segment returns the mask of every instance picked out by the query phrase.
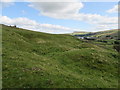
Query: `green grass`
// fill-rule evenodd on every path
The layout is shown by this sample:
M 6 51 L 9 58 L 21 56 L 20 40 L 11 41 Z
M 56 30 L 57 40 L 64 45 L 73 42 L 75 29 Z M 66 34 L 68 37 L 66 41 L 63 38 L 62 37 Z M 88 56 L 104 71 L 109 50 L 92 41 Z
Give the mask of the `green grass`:
M 120 33 L 120 29 L 115 29 L 113 30 L 101 31 L 97 32 L 93 32 L 79 33 L 74 33 L 71 35 L 81 35 L 90 34 L 91 33 L 93 35 L 89 35 L 86 37 L 97 37 L 95 38 L 105 40 L 110 38 L 111 37 L 114 39 L 118 39 L 119 38 L 118 35 Z M 110 37 L 107 37 L 108 36 Z
M 3 54 L 2 52 L 3 62 L 3 88 L 117 88 L 118 86 L 118 64 L 119 56 L 116 50 L 113 49 L 112 44 L 103 43 L 97 42 L 88 42 L 88 43 L 80 40 L 70 35 L 57 35 L 38 32 L 31 31 L 5 26 L 3 24 L 2 32 L 3 30 L 2 38 L 3 38 L 2 42 L 3 48 L 2 46 Z
M 106 36 L 109 36 L 113 38 L 114 39 L 118 39 L 118 34 L 120 31 L 119 29 L 114 29 L 116 30 L 110 30 L 98 32 L 97 31 L 95 35 L 92 36 L 95 37 L 99 37 L 101 39 L 107 39 Z

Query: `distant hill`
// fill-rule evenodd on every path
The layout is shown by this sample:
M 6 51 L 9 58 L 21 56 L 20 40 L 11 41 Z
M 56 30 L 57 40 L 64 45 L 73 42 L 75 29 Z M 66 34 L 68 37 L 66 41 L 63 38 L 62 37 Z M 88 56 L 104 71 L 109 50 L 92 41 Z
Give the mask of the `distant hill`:
M 110 44 L 101 42 L 93 41 L 94 42 L 84 41 L 78 39 L 71 35 L 57 35 L 38 32 L 23 29 L 19 28 L 2 25 L 2 58 L 2 80 L 3 88 L 118 88 L 118 78 L 119 80 L 118 71 L 118 65 L 119 55 L 117 51 L 113 48 L 114 44 Z
M 109 30 L 97 32 L 93 32 L 83 33 L 75 33 L 72 35 L 79 35 L 93 37 L 97 37 L 99 39 L 118 39 L 119 38 L 118 35 L 119 37 L 118 33 L 120 33 L 120 29 L 116 29 L 112 30 Z
M 120 31 L 120 29 L 113 29 L 115 30 L 110 30 L 98 32 L 97 31 L 95 35 L 93 35 L 93 37 L 97 37 L 101 39 L 110 39 L 108 38 L 114 39 L 118 39 L 119 35 L 118 35 Z
M 82 34 L 86 34 L 90 32 L 83 32 L 73 31 L 75 32 L 71 33 L 71 35 Z

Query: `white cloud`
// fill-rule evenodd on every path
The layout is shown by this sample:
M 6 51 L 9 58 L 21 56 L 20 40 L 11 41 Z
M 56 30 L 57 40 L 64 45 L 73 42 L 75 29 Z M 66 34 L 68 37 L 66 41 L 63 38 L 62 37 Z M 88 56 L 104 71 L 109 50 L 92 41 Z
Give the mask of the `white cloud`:
M 61 2 L 62 3 L 58 2 L 51 2 L 53 3 L 49 2 L 31 2 L 29 6 L 33 8 L 34 8 L 40 12 L 41 15 L 42 13 L 42 15 L 58 19 L 66 19 L 77 20 L 86 22 L 90 24 L 94 24 L 96 26 L 104 26 L 104 25 L 110 28 L 112 27 L 110 26 L 116 26 L 115 28 L 117 28 L 118 18 L 119 17 L 114 17 L 104 16 L 97 14 L 88 14 L 80 13 L 80 11 L 83 7 L 84 6 L 83 3 L 79 2 L 78 0 L 74 0 L 74 2 L 70 3 L 72 2 L 65 2 L 67 3 L 63 2 L 65 3 Z M 34 0 L 30 0 L 32 1 Z
M 2 1 L 11 2 L 15 1 L 13 2 L 72 2 L 76 1 L 87 2 L 119 2 L 119 0 L 0 0 Z
M 120 5 L 116 5 L 111 9 L 107 10 L 108 13 L 117 13 L 118 11 L 118 6 Z
M 86 2 L 119 2 L 119 0 L 25 0 L 23 1 L 34 2 L 73 2 L 77 1 Z M 21 0 L 16 0 L 19 1 Z
M 72 33 L 74 31 L 82 31 L 79 29 L 74 29 L 66 27 L 61 26 L 59 25 L 45 24 L 41 24 L 33 20 L 31 20 L 27 18 L 22 17 L 18 18 L 10 18 L 6 16 L 0 16 L 0 24 L 11 25 L 16 25 L 21 28 L 32 30 L 41 32 L 52 33 L 56 34 L 65 33 Z
M 23 1 L 34 2 L 72 2 L 81 1 L 83 0 L 25 0 Z
M 50 15 L 48 16 L 52 15 L 56 15 L 54 14 L 58 15 L 61 14 L 59 15 L 66 14 L 75 14 L 79 12 L 79 11 L 83 6 L 83 4 L 82 3 L 74 2 L 70 3 L 72 2 L 32 2 L 29 6 L 38 10 L 39 10 L 42 15 L 47 15 L 45 16 Z
M 91 30 L 96 32 L 96 30 L 99 31 L 109 30 L 116 29 L 118 28 L 118 24 L 115 24 L 111 25 L 100 25 L 96 26 Z
M 0 19 L 0 23 L 11 25 L 15 25 L 15 24 L 20 26 L 25 25 L 36 25 L 38 23 L 34 21 L 29 19 L 20 17 L 21 18 L 16 18 L 12 19 L 6 16 L 1 16 Z
M 14 2 L 16 0 L 1 0 L 1 2 Z
M 5 8 L 3 7 L 8 7 L 15 4 L 14 3 L 15 0 L 1 0 L 0 7 Z

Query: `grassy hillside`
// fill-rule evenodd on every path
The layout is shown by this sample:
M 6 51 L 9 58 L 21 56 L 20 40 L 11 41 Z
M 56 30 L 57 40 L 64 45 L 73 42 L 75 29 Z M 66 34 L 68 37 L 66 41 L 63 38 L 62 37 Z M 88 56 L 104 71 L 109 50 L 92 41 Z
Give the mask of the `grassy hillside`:
M 101 39 L 106 39 L 110 37 L 114 39 L 118 39 L 119 38 L 118 35 L 120 33 L 120 29 L 113 29 L 115 30 L 110 30 L 98 32 L 97 31 L 95 35 L 93 35 L 93 37 L 97 37 Z
M 88 34 L 90 32 L 76 32 L 78 31 L 72 33 L 69 35 L 75 35 L 78 34 L 76 35 L 80 34 L 80 35 L 84 34 Z
M 113 29 L 115 30 L 110 30 L 97 32 L 93 32 L 81 33 L 73 33 L 73 35 L 86 35 L 88 37 L 97 37 L 99 39 L 110 39 L 108 38 L 116 39 L 120 38 L 120 37 L 118 37 L 119 32 L 120 34 L 120 29 Z
M 117 88 L 118 86 L 118 63 L 119 57 L 118 52 L 114 49 L 112 44 L 102 43 L 102 42 L 97 45 L 96 43 L 86 42 L 80 40 L 70 35 L 59 35 L 49 34 L 38 32 L 30 31 L 12 27 L 5 26 L 3 25 L 2 29 L 3 35 L 2 39 L 3 38 L 2 42 L 3 48 L 2 47 L 3 53 L 2 52 L 3 62 L 3 88 Z

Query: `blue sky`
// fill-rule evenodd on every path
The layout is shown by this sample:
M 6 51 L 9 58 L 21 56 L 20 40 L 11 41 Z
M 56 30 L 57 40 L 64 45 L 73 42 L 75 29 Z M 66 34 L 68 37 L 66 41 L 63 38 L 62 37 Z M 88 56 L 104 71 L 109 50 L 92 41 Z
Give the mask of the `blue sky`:
M 57 6 L 54 7 L 52 4 L 53 10 L 44 11 L 47 9 L 45 8 L 49 9 L 46 5 L 46 4 L 42 6 L 41 3 L 38 8 L 37 4 L 26 2 L 14 2 L 14 4 L 9 6 L 5 7 L 2 8 L 2 16 L 6 16 L 8 18 L 12 20 L 14 20 L 18 18 L 27 18 L 27 19 L 35 21 L 37 23 L 41 24 L 40 27 L 43 23 L 45 28 L 45 24 L 50 24 L 51 27 L 50 28 L 51 30 L 52 25 L 58 25 L 62 27 L 65 27 L 66 27 L 64 31 L 64 28 L 59 29 L 57 32 L 57 27 L 54 27 L 53 29 L 55 28 L 55 30 L 51 32 L 47 26 L 47 28 L 46 32 L 44 29 L 43 32 L 54 33 L 67 33 L 75 31 L 89 31 L 87 32 L 94 31 L 100 31 L 108 29 L 116 29 L 117 27 L 117 23 L 115 23 L 117 21 L 115 21 L 117 17 L 117 13 L 113 11 L 109 13 L 108 11 L 112 9 L 114 10 L 114 6 L 117 5 L 117 2 L 79 2 L 83 4 L 82 5 L 81 4 L 74 6 L 76 8 L 73 10 L 78 10 L 78 13 L 77 11 L 73 13 L 72 6 L 72 4 L 71 3 L 68 7 L 64 6 L 63 7 L 70 9 L 68 11 L 67 10 L 65 9 L 61 10 L 62 6 L 60 6 L 61 7 L 55 10 L 55 8 L 57 8 Z M 115 25 L 110 25 L 114 27 L 110 27 L 109 23 L 110 21 L 110 24 L 115 17 L 114 24 Z M 62 12 L 61 15 L 57 14 L 56 14 L 60 9 L 61 11 L 59 12 Z M 24 28 L 28 27 L 24 25 L 22 26 L 21 26 L 19 24 L 17 25 Z M 67 14 L 67 12 L 70 11 L 71 11 L 70 15 Z M 78 16 L 76 17 L 71 15 L 74 14 Z M 104 19 L 103 20 L 103 21 L 99 19 L 98 18 Z M 103 22 L 105 18 L 105 24 L 103 24 L 104 22 Z M 30 6 L 30 4 L 34 6 L 35 7 Z M 5 25 L 7 22 L 4 21 Z M 80 8 L 79 5 L 80 5 L 82 6 Z M 106 22 L 107 19 L 109 22 Z M 28 29 L 32 29 L 32 28 L 27 28 Z M 68 30 L 66 28 L 71 28 L 69 29 Z M 52 13 L 49 11 L 53 11 Z M 55 12 L 55 16 L 53 15 Z M 66 10 L 65 12 L 62 11 Z M 79 9 L 79 10 L 77 9 L 78 7 Z M 33 28 L 34 29 L 36 29 L 37 28 Z M 38 28 L 37 31 L 39 31 Z M 63 12 L 63 16 L 62 15 L 62 14 Z M 64 16 L 65 14 L 65 17 L 63 17 Z M 22 23 L 20 22 L 19 22 L 18 23 Z M 71 4 L 71 8 L 70 6 Z M 13 24 L 12 22 L 11 24 Z M 102 28 L 103 26 L 103 30 Z M 69 16 L 66 16 L 67 15 Z M 94 18 L 95 17 L 97 18 Z M 65 31 L 66 30 L 68 31 Z

